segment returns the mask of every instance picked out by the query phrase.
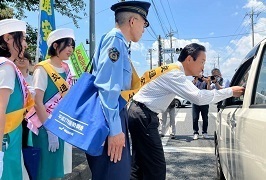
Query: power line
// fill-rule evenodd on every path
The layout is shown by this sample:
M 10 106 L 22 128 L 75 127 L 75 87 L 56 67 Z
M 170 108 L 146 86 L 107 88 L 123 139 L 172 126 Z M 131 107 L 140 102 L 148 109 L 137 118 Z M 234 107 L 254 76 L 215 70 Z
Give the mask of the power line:
M 247 15 L 245 15 L 242 20 L 241 22 L 233 34 L 236 34 L 238 30 L 241 26 L 244 21 L 244 20 Z M 238 36 L 243 29 L 244 27 L 243 25 L 242 28 L 239 32 L 239 34 L 237 34 L 237 35 L 234 39 L 230 39 L 227 44 L 229 45 L 232 40 L 236 40 Z M 227 46 L 227 45 L 226 44 L 226 46 Z
M 171 7 L 168 0 L 167 0 L 170 11 L 170 13 L 172 17 L 176 30 L 177 33 L 178 31 L 178 29 L 175 22 L 175 19 L 172 12 Z
M 252 33 L 241 33 L 243 34 L 239 34 L 235 35 L 237 34 L 227 35 L 216 36 L 204 37 L 200 37 L 186 38 L 182 38 L 185 39 L 208 39 L 223 38 L 230 37 L 242 35 L 247 35 Z M 266 30 L 261 30 L 263 31 L 257 31 L 254 33 L 265 32 Z
M 173 29 L 172 28 L 168 17 L 166 13 L 165 9 L 161 0 L 160 1 L 161 5 L 164 13 L 168 22 L 170 27 L 170 31 L 169 32 Z
M 58 27 L 64 26 L 70 24 L 72 24 L 74 22 L 73 21 L 63 24 L 59 25 Z M 96 15 L 110 9 L 111 8 L 107 8 L 105 9 L 104 9 L 94 14 L 96 14 Z M 79 21 L 89 18 L 89 16 L 85 16 L 85 17 L 79 19 L 78 21 Z M 119 2 L 119 1 L 118 0 L 118 2 Z
M 248 35 L 252 33 L 246 31 L 245 33 L 242 33 L 230 35 L 224 35 L 213 37 L 214 36 L 208 37 L 197 37 L 183 38 L 181 38 L 185 40 L 190 39 L 206 39 L 219 38 L 223 38 L 236 36 L 243 35 Z M 266 32 L 266 30 L 262 30 L 260 31 L 253 32 L 255 33 Z M 142 41 L 155 41 L 150 39 L 143 40 L 142 38 Z
M 226 57 L 225 59 L 228 59 L 234 52 L 232 52 L 227 56 Z M 249 33 L 243 33 L 246 34 L 251 34 Z M 245 31 L 248 32 L 248 30 Z M 238 33 L 237 37 L 239 35 Z M 234 41 L 236 39 L 235 37 Z M 243 29 L 243 28 L 242 27 L 242 29 Z M 265 31 L 266 31 L 266 30 L 265 29 Z
M 149 0 L 152 2 L 153 6 L 153 8 L 157 17 L 163 31 L 164 35 L 167 34 L 165 31 L 164 27 L 158 12 L 155 4 L 153 0 Z
M 152 31 L 156 38 L 157 38 L 157 35 L 152 27 L 151 23 L 149 26 L 149 27 Z
M 152 37 L 155 39 L 156 39 L 156 36 L 154 37 L 149 30 L 148 28 L 147 30 L 148 32 L 151 36 Z

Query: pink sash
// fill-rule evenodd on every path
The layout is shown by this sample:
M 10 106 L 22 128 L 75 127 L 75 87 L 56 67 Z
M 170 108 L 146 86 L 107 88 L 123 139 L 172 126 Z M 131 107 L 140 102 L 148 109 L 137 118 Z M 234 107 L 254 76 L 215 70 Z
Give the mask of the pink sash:
M 14 68 L 16 72 L 16 73 L 18 76 L 21 88 L 23 92 L 24 104 L 23 102 L 24 106 L 24 108 L 27 102 L 27 98 L 29 97 L 30 92 L 27 87 L 27 84 L 21 72 L 15 64 L 11 61 L 6 58 L 2 57 L 0 57 L 0 65 L 2 65 L 6 63 L 7 63 L 11 64 Z
M 39 119 L 36 113 L 36 111 L 34 107 L 28 112 L 30 113 L 27 113 L 26 117 L 28 121 L 27 127 L 34 133 L 37 135 L 38 135 L 38 128 L 42 126 L 42 122 Z M 44 105 L 46 109 L 46 112 L 50 115 L 55 107 L 57 106 L 60 101 L 62 97 L 59 91 L 54 95 L 54 96 L 47 101 Z M 70 88 L 72 84 L 72 76 L 71 74 L 68 66 L 67 63 L 62 62 L 62 67 L 64 68 L 67 75 L 66 81 Z

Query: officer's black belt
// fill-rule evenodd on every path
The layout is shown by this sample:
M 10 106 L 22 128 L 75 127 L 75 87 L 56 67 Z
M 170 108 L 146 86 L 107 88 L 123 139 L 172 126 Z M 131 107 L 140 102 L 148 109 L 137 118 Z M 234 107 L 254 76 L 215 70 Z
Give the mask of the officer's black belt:
M 159 114 L 151 110 L 144 104 L 140 102 L 133 100 L 134 103 L 142 109 L 144 109 L 153 113 L 157 114 Z

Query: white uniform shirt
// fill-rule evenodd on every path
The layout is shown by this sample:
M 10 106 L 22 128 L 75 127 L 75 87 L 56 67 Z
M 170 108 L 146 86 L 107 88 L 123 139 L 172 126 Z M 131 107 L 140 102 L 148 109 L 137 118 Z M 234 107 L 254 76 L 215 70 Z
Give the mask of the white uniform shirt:
M 46 91 L 48 83 L 48 75 L 44 68 L 42 66 L 38 66 L 35 70 L 33 76 L 33 85 L 35 89 L 38 89 L 43 91 L 44 92 Z M 65 72 L 64 68 L 59 68 L 54 66 L 50 64 L 56 72 L 61 73 Z
M 15 84 L 16 72 L 14 71 L 14 67 L 12 67 L 12 65 L 8 63 L 6 63 L 0 66 L 0 88 L 4 88 L 11 89 L 12 92 L 11 93 L 12 95 L 14 88 Z
M 147 84 L 142 87 L 133 97 L 134 100 L 140 102 L 144 104 L 151 110 L 158 113 L 165 112 L 168 106 L 176 95 L 180 96 L 185 99 L 186 99 L 195 104 L 199 105 L 203 105 L 213 103 L 215 103 L 232 96 L 233 94 L 232 89 L 228 88 L 220 90 L 200 90 L 186 77 L 184 73 L 184 69 L 181 63 L 177 61 L 177 63 L 180 68 L 180 70 L 175 69 L 168 72 L 160 76 L 154 80 Z
M 26 81 L 29 86 L 32 86 L 33 80 L 33 76 L 28 74 L 25 78 Z

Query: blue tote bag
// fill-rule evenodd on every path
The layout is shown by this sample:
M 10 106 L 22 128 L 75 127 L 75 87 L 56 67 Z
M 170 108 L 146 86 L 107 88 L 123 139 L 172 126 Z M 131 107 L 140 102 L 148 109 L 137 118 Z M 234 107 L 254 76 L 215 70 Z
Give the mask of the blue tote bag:
M 65 141 L 79 148 L 84 151 L 88 154 L 92 156 L 98 156 L 102 154 L 104 146 L 105 140 L 109 133 L 109 128 L 103 113 L 102 107 L 100 101 L 98 94 L 98 89 L 94 85 L 95 76 L 89 73 L 85 72 L 81 76 L 76 83 L 63 98 L 55 109 L 45 122 L 44 125 L 47 129 L 60 138 Z M 120 95 L 119 104 L 120 109 L 121 109 L 127 104 Z

